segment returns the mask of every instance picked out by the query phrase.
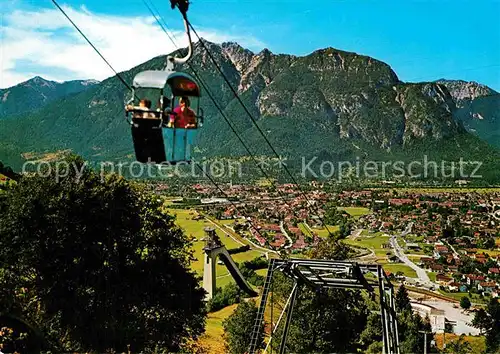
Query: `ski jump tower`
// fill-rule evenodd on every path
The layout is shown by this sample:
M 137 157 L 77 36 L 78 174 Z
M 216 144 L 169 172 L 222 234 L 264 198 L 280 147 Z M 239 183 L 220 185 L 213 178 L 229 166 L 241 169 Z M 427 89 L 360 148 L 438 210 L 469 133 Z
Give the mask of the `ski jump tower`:
M 203 286 L 207 293 L 206 299 L 208 300 L 212 298 L 216 289 L 216 271 L 217 257 L 220 258 L 228 269 L 231 275 L 241 289 L 251 296 L 256 296 L 258 295 L 246 281 L 225 247 L 220 240 L 214 228 L 205 228 L 204 230 L 206 234 L 204 250 L 204 267 Z

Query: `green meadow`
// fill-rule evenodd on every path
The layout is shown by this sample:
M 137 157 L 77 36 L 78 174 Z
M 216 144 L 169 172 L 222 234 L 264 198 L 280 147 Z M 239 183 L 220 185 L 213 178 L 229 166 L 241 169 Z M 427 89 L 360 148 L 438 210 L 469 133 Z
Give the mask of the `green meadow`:
M 361 236 L 354 240 L 352 239 L 344 239 L 343 242 L 356 247 L 368 249 L 374 251 L 376 256 L 382 259 L 386 259 L 386 253 L 392 253 L 392 248 L 383 248 L 383 245 L 389 242 L 390 237 L 381 232 L 377 232 L 372 234 L 368 232 L 364 231 L 359 235 Z
M 344 210 L 345 211 L 355 219 L 359 219 L 360 217 L 371 213 L 371 210 L 367 208 L 361 207 L 340 207 L 337 209 L 342 210 Z

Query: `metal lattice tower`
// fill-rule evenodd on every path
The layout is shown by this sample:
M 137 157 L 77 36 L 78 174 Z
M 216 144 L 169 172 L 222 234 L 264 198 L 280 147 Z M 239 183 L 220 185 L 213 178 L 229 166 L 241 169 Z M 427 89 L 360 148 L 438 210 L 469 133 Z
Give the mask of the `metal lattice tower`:
M 359 264 L 355 262 L 308 259 L 294 259 L 284 260 L 272 259 L 269 264 L 260 304 L 252 331 L 249 349 L 249 354 L 257 354 L 257 346 L 263 319 L 274 271 L 279 270 L 286 276 L 294 280 L 293 289 L 283 311 L 288 307 L 279 353 L 285 353 L 286 343 L 289 326 L 291 321 L 294 304 L 300 287 L 304 285 L 314 290 L 330 288 L 345 289 L 365 289 L 374 297 L 376 288 L 378 288 L 383 335 L 383 354 L 400 354 L 393 286 L 380 265 Z M 365 273 L 372 273 L 376 276 L 377 280 L 369 280 L 364 277 Z

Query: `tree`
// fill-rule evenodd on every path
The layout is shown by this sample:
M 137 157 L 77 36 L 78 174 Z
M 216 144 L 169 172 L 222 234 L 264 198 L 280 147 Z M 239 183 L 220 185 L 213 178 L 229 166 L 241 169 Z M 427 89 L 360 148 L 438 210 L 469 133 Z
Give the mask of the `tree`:
M 466 296 L 465 296 L 461 298 L 460 303 L 461 309 L 462 307 L 465 311 L 466 310 L 470 309 L 471 305 L 471 303 L 468 297 Z
M 383 343 L 381 342 L 374 342 L 367 348 L 366 353 L 367 354 L 379 354 L 383 352 Z
M 456 340 L 452 341 L 446 345 L 446 353 L 461 354 L 467 354 L 472 352 L 472 348 L 470 344 L 465 339 L 465 335 L 463 334 Z
M 340 236 L 341 238 L 345 238 L 350 235 L 352 228 L 352 221 L 344 217 L 340 220 L 339 225 L 339 230 Z
M 223 288 L 217 288 L 213 297 L 208 301 L 207 305 L 207 309 L 210 313 L 221 309 L 230 305 L 240 302 L 241 295 L 240 294 L 240 289 L 237 285 L 233 283 L 229 283 Z
M 251 335 L 258 309 L 254 300 L 250 300 L 247 302 L 245 301 L 239 304 L 235 311 L 226 319 L 222 323 L 224 330 L 224 337 L 227 351 L 236 354 L 243 354 L 247 352 L 249 348 L 251 337 Z M 260 329 L 260 336 L 257 348 L 263 348 L 264 323 Z
M 347 259 L 352 251 L 350 247 L 342 242 L 338 241 L 335 237 L 329 236 L 326 240 L 322 240 L 318 245 L 310 250 L 308 254 L 309 257 L 315 259 L 325 259 L 330 260 Z
M 469 257 L 461 256 L 460 258 L 461 264 L 458 269 L 459 273 L 465 274 L 469 274 L 474 273 L 476 266 L 474 260 Z
M 487 306 L 486 311 L 490 320 L 489 322 L 489 326 L 486 330 L 486 344 L 488 352 L 495 352 L 499 349 L 500 345 L 500 304 L 496 298 L 491 298 Z
M 482 246 L 487 249 L 494 249 L 496 246 L 495 239 L 492 237 L 487 237 L 486 239 L 482 240 L 481 240 L 483 244 Z
M 382 325 L 380 315 L 379 313 L 371 313 L 368 317 L 367 324 L 360 337 L 361 342 L 366 346 L 371 347 L 375 343 L 381 343 L 383 338 L 382 333 Z
M 481 334 L 486 330 L 491 327 L 491 320 L 485 310 L 481 308 L 476 312 L 474 317 L 472 321 L 472 326 L 479 329 Z
M 193 257 L 190 243 L 180 228 L 176 226 L 174 217 L 162 211 L 162 202 L 139 187 L 116 175 L 101 176 L 86 167 L 82 159 L 71 156 L 64 161 L 70 166 L 67 177 L 58 176 L 54 163 L 45 172 L 45 176 L 23 177 L 15 187 L 8 190 L 0 221 L 0 257 L 4 269 L 18 275 L 11 288 L 0 288 L 0 314 L 6 310 L 22 318 L 44 332 L 59 351 L 126 351 L 129 344 L 132 351 L 146 351 L 158 347 L 177 352 L 187 338 L 197 338 L 204 330 L 206 314 L 203 290 L 195 273 L 188 268 Z M 28 289 L 20 299 L 16 294 L 21 289 Z
M 401 353 L 419 353 L 423 352 L 424 346 L 424 334 L 420 331 L 431 332 L 431 326 L 427 317 L 424 321 L 418 314 L 414 314 L 412 311 L 406 310 L 398 314 L 398 330 L 400 341 Z M 427 334 L 427 348 L 429 348 L 432 340 L 432 334 Z
M 412 310 L 410 301 L 407 290 L 406 289 L 404 285 L 401 285 L 398 290 L 396 294 L 395 303 L 397 312 L 410 311 Z
M 368 315 L 368 311 L 366 301 L 359 291 L 332 289 L 313 291 L 303 285 L 299 290 L 293 312 L 286 344 L 287 352 L 306 353 L 357 352 L 361 346 L 359 342 L 361 334 L 366 326 Z M 283 333 L 284 321 L 282 321 L 276 332 L 276 338 L 281 338 Z M 277 350 L 281 342 L 277 340 L 271 344 Z M 280 299 L 280 303 L 284 303 L 284 299 Z M 276 298 L 280 295 L 276 293 Z

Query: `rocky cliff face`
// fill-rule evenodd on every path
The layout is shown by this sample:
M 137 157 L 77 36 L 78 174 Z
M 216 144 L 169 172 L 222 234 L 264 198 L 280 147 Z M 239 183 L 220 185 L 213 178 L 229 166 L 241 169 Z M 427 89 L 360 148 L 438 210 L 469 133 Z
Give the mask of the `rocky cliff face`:
M 463 107 L 465 101 L 470 101 L 480 97 L 496 94 L 497 92 L 490 88 L 484 85 L 482 85 L 476 82 L 469 82 L 461 80 L 448 80 L 442 79 L 437 81 L 437 83 L 444 85 L 448 90 L 455 101 L 458 107 Z
M 455 108 L 453 99 L 445 86 L 437 84 L 405 84 L 400 81 L 394 71 L 386 64 L 372 58 L 331 48 L 316 51 L 307 56 L 276 55 L 267 50 L 254 54 L 234 43 L 224 43 L 222 47 L 221 61 L 225 59 L 234 67 L 238 77 L 236 85 L 240 94 L 252 89 L 255 94 L 254 104 L 260 117 L 275 122 L 279 121 L 285 124 L 286 120 L 295 119 L 308 122 L 324 128 L 336 134 L 339 139 L 359 139 L 384 149 L 411 143 L 413 139 L 431 138 L 438 139 L 446 138 L 460 131 L 460 126 L 453 120 L 452 113 Z
M 460 121 L 468 131 L 480 137 L 495 146 L 500 147 L 500 94 L 494 90 L 484 85 L 479 84 L 475 82 L 468 82 L 460 80 L 437 80 L 440 84 L 446 86 L 454 100 L 458 108 L 454 112 L 454 116 L 455 120 Z

